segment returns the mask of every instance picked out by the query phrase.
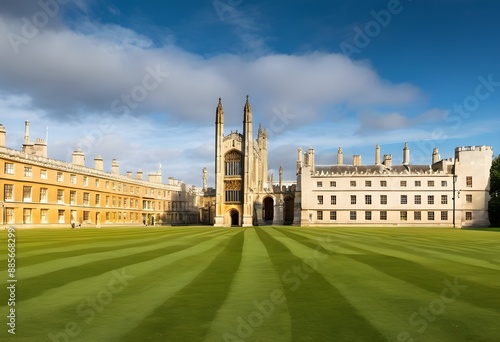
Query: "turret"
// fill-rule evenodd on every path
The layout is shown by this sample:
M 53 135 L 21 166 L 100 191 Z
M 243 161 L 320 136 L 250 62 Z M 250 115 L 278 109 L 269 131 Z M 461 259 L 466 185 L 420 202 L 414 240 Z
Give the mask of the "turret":
M 380 147 L 377 143 L 375 150 L 375 165 L 380 165 Z
M 410 163 L 410 151 L 407 143 L 406 142 L 403 151 L 403 165 L 409 165 Z
M 343 152 L 341 147 L 338 148 L 337 159 L 337 165 L 343 165 Z
M 432 157 L 432 164 L 439 162 L 441 158 L 440 159 L 440 155 L 438 151 L 438 148 L 434 148 L 433 150 Z

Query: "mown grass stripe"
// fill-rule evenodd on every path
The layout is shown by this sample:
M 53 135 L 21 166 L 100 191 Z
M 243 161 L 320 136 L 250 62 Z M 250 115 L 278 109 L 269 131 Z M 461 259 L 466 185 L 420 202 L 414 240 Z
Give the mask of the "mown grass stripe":
M 78 266 L 91 262 L 104 260 L 122 255 L 123 256 L 142 252 L 144 247 L 140 246 L 141 247 L 132 247 L 121 249 L 118 251 L 110 250 L 106 252 L 87 254 L 83 257 L 79 256 L 53 260 L 30 266 L 20 267 L 17 270 L 17 278 L 20 280 L 24 280 L 33 277 L 60 270 Z M 150 248 L 161 248 L 170 246 L 176 243 L 172 240 L 168 240 L 148 246 Z M 222 230 L 219 234 L 225 234 Z
M 228 296 L 217 312 L 216 316 L 211 323 L 209 331 L 203 341 L 232 341 L 241 339 L 255 341 L 291 341 L 291 324 L 287 306 L 283 295 L 284 291 L 280 277 L 275 271 L 267 250 L 257 235 L 254 228 L 246 228 L 244 232 L 245 236 L 241 261 L 229 290 Z
M 107 247 L 131 244 L 138 242 L 146 243 L 150 241 L 155 241 L 167 237 L 171 238 L 179 236 L 189 236 L 189 238 L 207 234 L 207 231 L 189 232 L 170 232 L 154 230 L 148 234 L 142 233 L 140 240 L 135 234 L 122 236 L 122 234 L 113 235 L 113 232 L 97 230 L 95 231 L 84 231 L 79 237 L 71 236 L 73 232 L 63 232 L 65 241 L 56 243 L 46 243 L 42 246 L 35 248 L 32 246 L 26 246 L 24 239 L 20 237 L 17 242 L 22 242 L 19 246 L 19 251 L 23 259 L 29 257 L 36 256 L 50 252 L 64 252 L 82 250 L 86 248 L 90 245 L 94 247 Z M 3 254 L 1 258 L 7 258 Z
M 441 341 L 452 337 L 456 341 L 462 336 L 476 337 L 482 336 L 480 340 L 489 336 L 494 336 L 496 331 L 500 331 L 493 322 L 500 317 L 499 312 L 488 305 L 480 305 L 481 300 L 470 305 L 466 290 L 452 303 L 444 303 L 440 297 L 443 290 L 449 284 L 455 284 L 455 278 L 447 274 L 440 274 L 434 277 L 421 268 L 423 279 L 424 283 L 414 283 L 406 279 L 400 279 L 387 274 L 381 270 L 359 260 L 360 256 L 356 255 L 334 256 L 318 264 L 318 271 L 350 301 L 365 317 L 376 325 L 378 330 L 389 340 L 396 340 L 400 333 L 410 333 L 416 336 L 425 336 L 426 341 Z M 430 324 L 431 320 L 426 321 L 419 310 L 424 309 L 435 313 L 436 307 L 441 311 L 441 306 L 435 305 L 442 305 L 445 310 L 437 315 L 430 315 L 434 321 L 437 317 L 445 322 L 450 323 L 444 329 L 440 323 L 439 328 Z M 288 238 L 275 236 L 297 255 L 306 258 L 310 253 L 305 252 L 298 242 Z M 467 323 L 466 313 L 473 313 L 484 321 L 477 320 L 476 324 L 484 325 L 484 335 L 474 332 Z M 482 290 L 471 284 L 467 285 L 461 279 L 458 284 L 474 290 L 468 292 L 473 295 L 482 295 Z M 377 259 L 386 256 L 374 254 L 368 254 L 362 257 Z M 409 274 L 412 265 L 403 265 L 403 269 L 408 269 Z M 449 289 L 446 296 L 453 296 Z M 415 296 L 410 298 L 407 293 L 411 293 Z M 410 322 L 411 315 L 415 315 L 414 319 Z M 410 308 L 405 315 L 400 314 Z
M 305 271 L 303 259 L 297 257 L 281 242 L 276 239 L 271 232 L 261 228 L 256 228 L 259 237 L 266 247 L 277 272 L 281 275 L 292 323 L 292 340 L 301 341 L 385 341 L 384 337 L 362 316 L 356 310 L 347 299 L 320 274 L 310 268 L 311 272 Z
M 161 303 L 193 279 L 210 263 L 211 259 L 221 251 L 235 232 L 231 231 L 225 231 L 222 237 L 217 230 L 212 238 L 175 253 L 135 264 L 133 258 L 130 265 L 122 269 L 91 277 L 77 281 L 46 291 L 43 295 L 24 301 L 18 298 L 17 306 L 18 312 L 24 313 L 18 317 L 18 325 L 24 327 L 22 336 L 43 336 L 47 337 L 49 332 L 59 331 L 64 328 L 66 323 L 74 321 L 84 328 L 79 337 L 85 338 L 86 334 L 98 334 L 87 341 L 97 341 L 109 331 L 113 332 L 109 340 L 118 336 L 139 323 L 143 318 L 149 314 Z M 118 304 L 106 306 L 106 310 L 94 310 L 97 319 L 87 324 L 83 319 L 88 317 L 77 313 L 77 307 L 90 298 L 96 298 L 100 292 L 108 290 L 111 279 L 116 278 L 116 271 L 133 277 L 121 292 L 112 298 L 122 298 Z M 120 320 L 124 315 L 129 317 L 127 321 Z M 2 306 L 0 310 L 5 311 L 8 307 Z M 115 312 L 109 318 L 106 313 Z M 110 322 L 117 326 L 109 326 Z
M 211 263 L 207 269 L 202 272 L 188 285 L 167 301 L 161 305 L 149 316 L 144 319 L 139 326 L 125 335 L 121 340 L 126 341 L 201 341 L 208 331 L 211 322 L 214 318 L 220 305 L 224 302 L 235 274 L 239 267 L 244 239 L 243 231 L 239 231 L 228 243 L 226 247 Z

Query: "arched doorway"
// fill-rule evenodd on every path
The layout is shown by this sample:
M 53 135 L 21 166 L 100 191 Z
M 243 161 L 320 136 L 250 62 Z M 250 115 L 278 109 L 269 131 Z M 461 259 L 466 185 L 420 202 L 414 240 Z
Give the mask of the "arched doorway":
M 285 225 L 289 225 L 293 224 L 294 216 L 294 198 L 290 196 L 289 196 L 285 198 L 284 203 L 283 222 Z
M 263 211 L 264 211 L 263 215 L 264 221 L 266 221 L 268 223 L 272 223 L 274 218 L 274 201 L 272 197 L 266 197 L 263 202 Z
M 231 224 L 231 226 L 239 226 L 239 213 L 236 209 L 232 209 L 230 212 Z

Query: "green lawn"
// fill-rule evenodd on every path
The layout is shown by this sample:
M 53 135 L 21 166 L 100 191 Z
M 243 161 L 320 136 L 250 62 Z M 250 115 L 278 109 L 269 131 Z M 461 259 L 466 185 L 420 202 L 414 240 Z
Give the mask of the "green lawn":
M 8 334 L 7 232 L 1 233 L 0 266 L 3 284 L 0 299 L 1 323 L 0 341 L 318 341 L 470 341 L 500 341 L 500 231 L 415 228 L 305 228 L 277 227 L 216 229 L 209 227 L 138 227 L 132 228 L 16 230 L 16 335 Z

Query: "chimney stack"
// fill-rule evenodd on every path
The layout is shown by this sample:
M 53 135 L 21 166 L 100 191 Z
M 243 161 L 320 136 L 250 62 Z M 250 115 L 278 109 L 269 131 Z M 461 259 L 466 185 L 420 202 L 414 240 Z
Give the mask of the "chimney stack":
M 5 128 L 1 123 L 0 126 L 0 148 L 5 147 L 6 139 L 6 132 Z
M 138 170 L 137 173 L 137 178 L 138 180 L 142 180 L 143 178 L 143 172 L 142 170 Z
M 111 167 L 112 171 L 112 174 L 119 175 L 119 165 L 116 159 L 114 159 L 113 158 Z
M 384 158 L 383 165 L 388 168 L 392 168 L 392 156 L 391 154 L 388 154 L 384 155 Z
M 75 165 L 84 166 L 85 163 L 84 154 L 79 147 L 72 153 L 72 163 Z
M 101 156 L 99 155 L 97 155 L 94 159 L 94 169 L 99 171 L 103 171 L 104 167 L 103 166 L 103 160 Z
M 132 172 L 131 171 L 127 171 L 126 174 L 126 175 L 128 178 L 132 178 Z
M 356 166 L 360 166 L 361 164 L 361 155 L 354 155 L 353 158 L 353 165 Z

